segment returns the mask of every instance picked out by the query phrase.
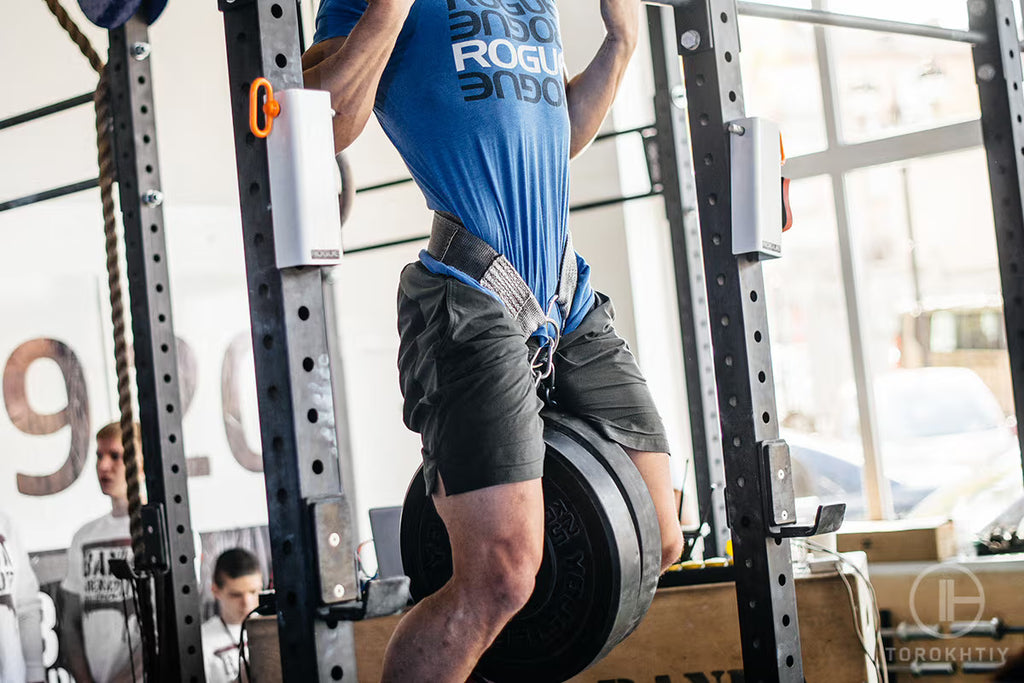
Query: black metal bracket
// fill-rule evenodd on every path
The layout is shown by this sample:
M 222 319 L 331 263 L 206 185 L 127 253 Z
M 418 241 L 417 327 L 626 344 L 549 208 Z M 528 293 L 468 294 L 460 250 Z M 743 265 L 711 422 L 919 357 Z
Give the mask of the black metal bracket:
M 675 0 L 663 3 L 673 6 L 677 31 L 677 48 L 681 54 L 692 55 L 714 50 L 715 42 L 712 21 L 712 13 L 709 0 Z
M 141 572 L 165 574 L 170 568 L 167 529 L 163 504 L 157 504 L 142 505 L 140 511 L 143 533 L 143 538 L 146 551 L 145 555 L 135 558 L 135 569 Z
M 780 539 L 795 538 L 803 538 L 837 531 L 844 521 L 846 506 L 845 502 L 818 507 L 813 525 L 809 526 L 798 526 L 794 525 L 775 527 L 769 527 L 768 533 L 771 537 Z

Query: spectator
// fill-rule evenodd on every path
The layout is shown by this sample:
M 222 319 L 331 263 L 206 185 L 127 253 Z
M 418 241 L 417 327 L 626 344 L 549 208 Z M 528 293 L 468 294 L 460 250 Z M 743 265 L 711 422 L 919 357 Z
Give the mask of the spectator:
M 243 680 L 239 665 L 239 648 L 243 621 L 258 606 L 258 597 L 263 587 L 263 579 L 258 560 L 253 554 L 243 548 L 233 548 L 222 553 L 216 561 L 213 578 L 212 593 L 217 602 L 218 614 L 205 622 L 202 627 L 203 650 L 207 683 L 232 683 Z

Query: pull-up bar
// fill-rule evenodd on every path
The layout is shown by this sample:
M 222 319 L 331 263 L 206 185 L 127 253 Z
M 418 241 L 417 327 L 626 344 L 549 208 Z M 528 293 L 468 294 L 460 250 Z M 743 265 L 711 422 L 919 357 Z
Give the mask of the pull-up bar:
M 986 41 L 986 36 L 982 32 L 946 28 L 937 26 L 918 24 L 836 13 L 822 10 L 808 10 L 746 1 L 736 2 L 738 13 L 742 15 L 839 27 L 917 36 L 979 45 Z M 646 4 L 663 5 L 684 9 L 693 5 L 694 0 L 646 0 Z
M 981 44 L 986 42 L 986 36 L 978 31 L 961 30 L 929 25 L 918 24 L 836 13 L 820 10 L 810 10 L 762 4 L 755 2 L 737 2 L 737 9 L 740 14 L 750 16 L 839 27 L 917 36 L 973 44 Z

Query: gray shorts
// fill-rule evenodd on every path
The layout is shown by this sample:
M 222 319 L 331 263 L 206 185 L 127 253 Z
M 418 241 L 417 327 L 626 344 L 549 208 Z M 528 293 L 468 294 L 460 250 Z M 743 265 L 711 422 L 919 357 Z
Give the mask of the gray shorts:
M 536 339 L 528 340 L 501 301 L 452 277 L 433 274 L 417 261 L 403 269 L 398 296 L 399 372 L 406 426 L 421 434 L 425 477 L 429 493 L 434 492 L 439 472 L 450 495 L 492 486 L 541 478 L 543 471 L 543 425 L 539 413 L 544 404 L 535 388 L 530 361 L 537 346 Z M 554 359 L 554 387 L 550 396 L 560 410 L 584 418 L 608 439 L 639 451 L 669 452 L 664 427 L 645 381 L 627 344 L 613 329 L 614 310 L 610 299 L 598 292 L 595 303 L 577 329 L 561 338 Z

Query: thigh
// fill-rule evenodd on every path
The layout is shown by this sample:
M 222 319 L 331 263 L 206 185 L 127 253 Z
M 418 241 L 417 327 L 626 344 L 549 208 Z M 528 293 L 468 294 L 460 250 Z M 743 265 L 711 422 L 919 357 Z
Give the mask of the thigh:
M 439 481 L 438 493 L 434 495 L 435 505 L 448 531 L 452 546 L 453 562 L 453 575 L 460 580 L 486 583 L 485 577 L 493 573 L 499 568 L 515 568 L 524 563 L 532 564 L 539 559 L 544 537 L 544 512 L 541 479 L 498 485 L 459 494 L 445 495 L 444 483 Z
M 425 476 L 429 494 L 436 489 L 437 472 L 442 475 L 448 494 L 458 494 L 496 485 L 538 479 L 543 472 L 543 428 L 539 413 L 541 403 L 534 388 L 525 337 L 500 301 L 482 291 L 451 278 L 434 275 L 417 263 L 404 270 L 399 298 L 399 376 L 405 402 L 404 416 L 407 427 L 421 434 Z
M 628 345 L 614 330 L 614 309 L 608 296 L 595 292 L 595 303 L 578 327 L 561 340 L 555 355 L 553 400 L 560 409 L 586 419 L 607 438 L 635 451 L 667 453 L 669 449 L 665 429 L 646 382 Z

